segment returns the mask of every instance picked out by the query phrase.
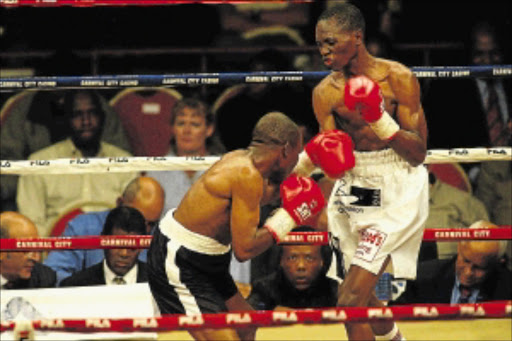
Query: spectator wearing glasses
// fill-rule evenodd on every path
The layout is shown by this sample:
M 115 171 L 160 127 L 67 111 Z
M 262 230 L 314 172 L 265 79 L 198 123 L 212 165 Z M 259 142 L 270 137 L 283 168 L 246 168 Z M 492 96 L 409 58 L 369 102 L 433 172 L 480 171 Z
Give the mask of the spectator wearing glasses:
M 142 249 L 125 249 L 103 249 L 105 257 L 102 261 L 85 269 L 80 271 L 61 281 L 60 286 L 79 286 L 110 285 L 131 284 L 147 282 L 147 274 L 146 263 L 137 259 Z M 111 210 L 108 214 L 101 235 L 106 236 L 117 236 L 142 235 L 147 234 L 146 222 L 145 219 L 137 209 L 125 206 L 120 206 Z
M 117 201 L 117 206 L 126 206 L 134 208 L 141 212 L 145 220 L 147 234 L 151 234 L 158 222 L 162 211 L 165 197 L 163 189 L 159 182 L 152 178 L 144 175 L 133 180 L 126 188 L 122 195 Z M 103 250 L 95 249 L 97 250 L 77 250 L 51 251 L 44 263 L 56 271 L 58 283 L 63 279 L 77 272 L 100 262 L 104 259 L 104 255 Z M 108 215 L 111 210 L 92 212 L 79 215 L 69 221 L 63 234 L 66 237 L 95 236 L 100 235 Z M 139 260 L 145 261 L 147 256 L 147 250 L 145 249 L 139 253 Z
M 17 206 L 20 213 L 31 219 L 38 228 L 40 237 L 46 237 L 51 234 L 55 223 L 67 212 L 73 208 L 80 207 L 83 211 L 88 212 L 112 208 L 112 204 L 131 180 L 137 176 L 137 172 L 110 173 L 110 172 L 96 174 L 61 174 L 23 175 L 19 178 L 17 194 Z M 93 157 L 130 157 L 130 153 L 106 142 L 102 138 L 102 132 L 104 128 L 105 114 L 98 95 L 95 91 L 80 89 L 67 92 L 64 97 L 63 110 L 69 137 L 53 144 L 34 153 L 29 156 L 29 160 L 51 160 L 61 158 L 79 159 Z

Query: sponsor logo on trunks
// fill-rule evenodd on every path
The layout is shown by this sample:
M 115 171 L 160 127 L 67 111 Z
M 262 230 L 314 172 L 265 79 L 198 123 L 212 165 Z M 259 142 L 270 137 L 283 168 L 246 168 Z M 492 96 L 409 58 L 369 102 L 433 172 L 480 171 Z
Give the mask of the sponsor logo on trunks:
M 354 257 L 358 258 L 367 262 L 372 262 L 382 246 L 387 237 L 386 233 L 371 228 L 367 228 L 359 231 L 359 242 Z
M 336 206 L 339 213 L 349 215 L 349 213 L 363 214 L 365 211 L 364 207 L 381 207 L 381 189 L 367 188 L 356 186 L 350 186 L 350 191 L 348 194 L 346 190 L 347 185 L 346 181 L 342 179 L 336 190 L 334 196 L 341 198 L 332 202 Z
M 357 201 L 351 203 L 351 205 L 358 206 L 364 206 L 381 207 L 381 189 L 364 188 L 356 186 L 351 186 L 351 190 L 350 195 L 357 197 Z

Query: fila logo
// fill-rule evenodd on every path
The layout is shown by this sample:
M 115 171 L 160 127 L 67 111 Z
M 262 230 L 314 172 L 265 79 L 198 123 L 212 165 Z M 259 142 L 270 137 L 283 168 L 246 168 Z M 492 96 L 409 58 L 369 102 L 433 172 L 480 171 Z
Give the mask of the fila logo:
M 413 310 L 413 316 L 418 316 L 433 317 L 437 317 L 440 315 L 435 307 L 424 307 L 418 306 L 420 307 L 414 307 Z
M 380 318 L 392 318 L 393 316 L 392 310 L 388 308 L 383 308 L 385 309 L 376 308 L 378 309 L 368 309 L 368 317 L 371 318 L 375 318 L 373 317 Z
M 133 320 L 133 327 L 135 328 L 139 327 L 140 328 L 156 328 L 159 326 L 157 320 L 153 318 L 137 318 Z
M 85 322 L 86 327 L 103 328 L 109 328 L 110 330 L 111 326 L 110 321 L 107 319 L 86 319 Z
M 278 321 L 293 322 L 297 322 L 298 320 L 298 318 L 295 312 L 273 312 L 273 321 Z
M 246 313 L 242 314 L 236 313 L 229 313 L 227 314 L 226 315 L 226 322 L 227 324 L 234 323 L 251 323 L 252 321 L 250 314 Z
M 179 319 L 179 324 L 180 326 L 185 325 L 202 325 L 204 324 L 204 320 L 202 316 L 203 315 L 190 315 L 188 316 L 180 316 Z
M 334 310 L 326 310 L 322 311 L 322 318 L 326 320 L 337 321 L 345 321 L 347 318 L 347 316 L 344 310 L 338 310 L 340 311 Z

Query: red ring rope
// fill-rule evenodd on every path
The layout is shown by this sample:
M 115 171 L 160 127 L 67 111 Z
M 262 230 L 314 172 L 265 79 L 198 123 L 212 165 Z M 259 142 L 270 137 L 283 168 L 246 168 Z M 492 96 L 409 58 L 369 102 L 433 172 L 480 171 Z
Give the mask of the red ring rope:
M 149 248 L 152 236 L 137 236 L 100 236 L 66 237 L 26 238 L 9 238 L 0 240 L 0 250 L 7 251 L 59 250 L 80 249 L 114 249 L 125 248 L 129 249 L 140 248 Z M 472 240 L 508 240 L 512 239 L 512 227 L 504 225 L 500 228 L 489 229 L 447 228 L 425 229 L 423 241 L 449 241 Z M 293 232 L 288 235 L 283 244 L 301 244 L 324 245 L 328 244 L 328 232 Z
M 512 301 L 497 301 L 472 304 L 428 304 L 397 306 L 378 308 L 357 307 L 295 310 L 287 311 L 251 311 L 232 313 L 204 314 L 200 315 L 169 315 L 161 317 L 111 319 L 107 318 L 71 319 L 52 319 L 32 321 L 33 328 L 37 330 L 52 331 L 99 332 L 132 332 L 136 331 L 151 332 L 205 328 L 227 328 L 260 327 L 299 324 L 324 324 L 346 322 L 356 323 L 373 322 L 380 320 L 406 320 L 410 321 L 431 320 L 455 320 L 493 318 L 509 318 L 512 314 Z M 16 321 L 2 321 L 0 325 L 0 332 L 13 330 L 16 325 Z

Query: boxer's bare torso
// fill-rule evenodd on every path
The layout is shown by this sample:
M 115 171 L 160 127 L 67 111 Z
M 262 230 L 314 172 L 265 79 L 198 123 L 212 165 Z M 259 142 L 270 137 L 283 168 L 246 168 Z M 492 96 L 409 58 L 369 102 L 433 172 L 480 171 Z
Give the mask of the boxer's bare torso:
M 423 111 L 419 99 L 420 92 L 418 83 L 412 72 L 408 68 L 401 64 L 393 61 L 372 57 L 368 55 L 362 67 L 358 70 L 357 75 L 364 75 L 377 82 L 381 89 L 385 104 L 385 109 L 400 125 L 402 129 L 412 132 L 425 141 L 427 132 Z M 363 119 L 358 111 L 351 111 L 344 105 L 344 92 L 347 75 L 352 76 L 348 71 L 334 71 L 323 79 L 314 89 L 313 96 L 315 114 L 322 130 L 333 129 L 341 129 L 351 135 L 354 141 L 356 150 L 361 151 L 379 150 L 387 148 L 388 142 L 380 140 L 369 126 Z

